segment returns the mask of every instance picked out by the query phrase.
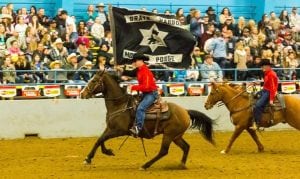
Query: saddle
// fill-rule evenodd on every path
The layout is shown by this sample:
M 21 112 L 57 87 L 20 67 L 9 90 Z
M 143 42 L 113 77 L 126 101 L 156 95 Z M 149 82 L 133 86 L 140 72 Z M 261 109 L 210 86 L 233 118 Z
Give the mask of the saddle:
M 274 121 L 274 112 L 285 110 L 286 107 L 284 97 L 282 94 L 277 94 L 274 101 L 274 105 L 267 104 L 265 108 L 264 109 L 263 113 L 266 114 L 270 114 L 271 117 L 270 118 L 269 124 L 272 125 Z M 256 104 L 256 102 L 260 97 L 261 96 L 254 95 L 253 98 L 253 104 Z M 284 122 L 283 120 L 282 122 Z

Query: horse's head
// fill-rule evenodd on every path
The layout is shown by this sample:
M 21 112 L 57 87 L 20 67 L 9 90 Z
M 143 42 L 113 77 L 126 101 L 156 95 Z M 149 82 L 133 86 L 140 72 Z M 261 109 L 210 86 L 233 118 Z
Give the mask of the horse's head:
M 94 95 L 103 91 L 103 77 L 104 71 L 99 71 L 95 73 L 95 74 L 89 81 L 85 88 L 81 91 L 80 96 L 80 98 L 85 99 L 91 98 Z
M 212 108 L 216 103 L 222 100 L 223 96 L 223 94 L 221 88 L 224 84 L 218 84 L 214 82 L 212 82 L 211 85 L 211 91 L 205 103 L 205 107 L 207 110 Z

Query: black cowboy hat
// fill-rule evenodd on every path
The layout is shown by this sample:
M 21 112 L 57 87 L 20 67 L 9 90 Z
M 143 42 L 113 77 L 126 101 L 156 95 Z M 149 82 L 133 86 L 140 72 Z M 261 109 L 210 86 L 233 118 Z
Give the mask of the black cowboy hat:
M 210 11 L 214 11 L 216 10 L 212 8 L 214 7 L 209 6 L 211 7 L 208 7 L 207 11 L 206 9 L 206 12 Z
M 133 55 L 132 62 L 136 62 L 138 60 L 149 61 L 149 57 L 148 57 L 141 53 L 136 53 Z
M 262 59 L 260 63 L 260 66 L 268 65 L 271 66 L 272 64 L 269 59 Z

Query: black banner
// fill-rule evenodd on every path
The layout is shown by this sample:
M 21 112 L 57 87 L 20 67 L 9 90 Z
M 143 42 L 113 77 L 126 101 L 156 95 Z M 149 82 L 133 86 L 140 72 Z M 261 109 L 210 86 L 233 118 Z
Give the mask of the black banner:
M 134 53 L 139 52 L 143 53 L 150 58 L 149 64 L 158 64 L 162 63 L 168 66 L 178 68 L 186 68 L 190 66 L 191 60 L 190 55 L 195 44 L 195 40 L 192 34 L 181 26 L 179 21 L 174 16 L 170 16 L 135 10 L 128 10 L 128 9 L 112 7 L 110 11 L 112 14 L 112 24 L 113 38 L 115 39 L 114 48 L 115 60 L 118 65 L 120 65 L 128 63 Z

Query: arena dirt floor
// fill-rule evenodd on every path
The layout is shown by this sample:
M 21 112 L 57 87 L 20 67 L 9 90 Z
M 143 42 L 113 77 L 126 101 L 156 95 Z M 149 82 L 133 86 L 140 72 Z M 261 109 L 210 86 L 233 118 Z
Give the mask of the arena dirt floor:
M 121 150 L 117 150 L 125 137 L 114 139 L 107 143 L 107 146 L 113 149 L 116 155 L 113 157 L 105 156 L 98 150 L 92 165 L 88 166 L 83 165 L 83 160 L 97 139 L 95 138 L 42 139 L 34 138 L 27 138 L 23 140 L 0 140 L 0 147 L 1 154 L 0 159 L 0 178 L 108 178 L 106 179 L 115 178 L 181 178 L 300 178 L 300 131 L 282 131 L 264 132 L 259 136 L 265 147 L 265 153 L 257 153 L 255 145 L 248 134 L 244 132 L 234 145 L 230 154 L 224 155 L 219 153 L 226 145 L 231 135 L 231 132 L 217 132 L 215 135 L 217 146 L 215 147 L 206 142 L 199 133 L 185 134 L 186 141 L 191 145 L 190 154 L 187 163 L 187 169 L 183 170 L 179 165 L 182 154 L 181 150 L 172 144 L 168 155 L 156 163 L 146 171 L 138 171 L 139 167 L 152 157 L 158 152 L 160 145 L 161 137 L 145 141 L 148 157 L 145 157 L 140 140 L 135 139 L 130 137 Z

